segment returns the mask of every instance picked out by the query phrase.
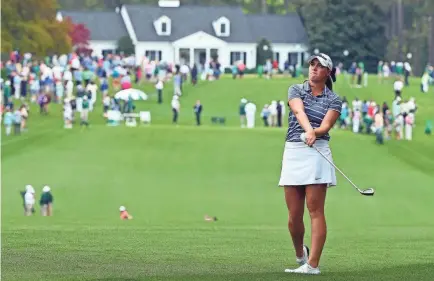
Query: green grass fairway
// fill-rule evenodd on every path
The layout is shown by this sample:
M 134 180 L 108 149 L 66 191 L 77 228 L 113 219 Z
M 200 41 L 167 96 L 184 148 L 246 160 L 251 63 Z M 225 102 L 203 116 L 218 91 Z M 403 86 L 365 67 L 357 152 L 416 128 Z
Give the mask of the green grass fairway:
M 434 136 L 429 137 L 423 134 L 425 120 L 434 120 L 434 92 L 424 95 L 419 92 L 419 79 L 412 81 L 412 86 L 404 90 L 404 97 L 414 96 L 419 106 L 413 142 L 389 140 L 384 146 L 376 146 L 374 136 L 356 135 L 349 131 L 333 130 L 331 144 L 336 164 L 363 188 L 376 187 L 375 197 L 362 197 L 338 174 L 338 187 L 330 190 L 327 200 L 328 237 L 321 262 L 322 276 L 295 276 L 283 273 L 284 269 L 296 267 L 295 257 L 287 227 L 287 213 L 282 191 L 278 186 L 285 129 L 263 128 L 259 115 L 262 106 L 273 99 L 286 99 L 288 86 L 301 80 L 278 79 L 269 81 L 250 78 L 234 81 L 227 78 L 220 81 L 200 84 L 195 89 L 188 85 L 181 101 L 180 127 L 171 125 L 170 87 L 166 87 L 164 105 L 158 105 L 154 96 L 148 101 L 139 104 L 139 108 L 152 110 L 153 125 L 134 128 L 104 126 L 99 108 L 91 117 L 92 128 L 83 131 L 77 126 L 71 131 L 64 130 L 59 107 L 53 106 L 51 116 L 40 116 L 34 107 L 28 132 L 19 137 L 2 137 L 2 280 L 41 280 L 237 280 L 412 280 L 434 280 Z M 44 183 L 51 186 L 55 200 L 53 217 L 40 217 L 38 205 L 36 216 L 24 218 L 19 191 L 30 183 L 36 188 L 38 200 Z M 368 89 L 351 89 L 341 78 L 335 89 L 342 96 L 391 102 L 394 95 L 391 83 L 379 85 L 373 76 Z M 258 107 L 258 128 L 251 130 L 239 128 L 238 105 L 241 97 L 254 100 Z M 197 98 L 204 104 L 204 127 L 195 127 L 192 106 Z M 118 211 L 120 205 L 125 205 L 134 217 L 132 221 L 120 221 Z M 224 127 L 211 125 L 210 116 L 225 116 L 229 119 Z M 205 214 L 217 216 L 219 221 L 211 224 L 202 220 Z M 310 221 L 306 213 L 306 242 L 310 244 Z M 143 88 L 152 93 L 152 85 Z

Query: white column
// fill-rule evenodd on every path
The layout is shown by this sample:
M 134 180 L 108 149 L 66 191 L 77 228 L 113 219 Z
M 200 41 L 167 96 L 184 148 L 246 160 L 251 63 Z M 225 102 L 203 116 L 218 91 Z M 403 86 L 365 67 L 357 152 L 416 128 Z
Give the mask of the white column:
M 175 64 L 179 64 L 180 60 L 179 53 L 180 49 L 177 47 L 173 48 L 175 49 L 174 54 L 174 62 Z
M 209 63 L 211 59 L 210 48 L 206 48 L 206 55 L 205 64 L 209 64 Z
M 299 65 L 301 65 L 301 52 L 298 52 L 297 63 Z
M 228 51 L 227 52 L 226 48 L 221 48 L 219 49 L 218 50 L 218 59 L 222 67 L 221 71 L 224 71 L 224 68 L 229 67 L 230 67 L 230 59 Z
M 286 60 L 285 56 L 285 52 L 279 52 L 279 60 L 280 58 L 279 64 L 279 68 L 282 70 L 284 70 L 284 65 Z
M 256 63 L 257 65 L 256 58 L 256 48 L 255 48 L 251 50 L 250 53 L 250 60 L 251 68 L 256 68 Z
M 189 61 L 190 59 L 189 64 L 192 69 L 194 62 L 194 48 L 190 48 L 189 51 L 190 49 L 190 56 Z
M 136 65 L 141 65 L 142 60 L 144 55 L 144 53 L 142 54 L 140 54 L 140 49 L 136 43 L 135 48 L 135 57 Z

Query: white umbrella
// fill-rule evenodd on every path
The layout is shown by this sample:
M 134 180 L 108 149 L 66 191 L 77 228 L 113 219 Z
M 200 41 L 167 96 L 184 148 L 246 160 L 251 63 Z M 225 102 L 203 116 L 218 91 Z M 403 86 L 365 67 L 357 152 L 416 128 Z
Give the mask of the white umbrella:
M 130 95 L 133 100 L 147 100 L 149 96 L 142 91 L 137 89 L 129 88 L 131 89 L 122 90 L 115 94 L 115 98 L 117 99 L 128 100 Z

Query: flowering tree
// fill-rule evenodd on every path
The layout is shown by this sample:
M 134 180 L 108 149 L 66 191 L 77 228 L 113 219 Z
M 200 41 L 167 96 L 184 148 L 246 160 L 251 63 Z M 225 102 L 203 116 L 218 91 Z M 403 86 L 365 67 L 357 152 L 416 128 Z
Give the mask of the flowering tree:
M 72 44 L 74 51 L 80 54 L 81 53 L 88 54 L 92 52 L 92 51 L 89 46 L 90 35 L 90 31 L 89 30 L 84 24 L 72 22 L 71 18 L 67 18 L 66 21 L 67 21 L 70 28 L 69 29 L 69 37 L 71 38 Z

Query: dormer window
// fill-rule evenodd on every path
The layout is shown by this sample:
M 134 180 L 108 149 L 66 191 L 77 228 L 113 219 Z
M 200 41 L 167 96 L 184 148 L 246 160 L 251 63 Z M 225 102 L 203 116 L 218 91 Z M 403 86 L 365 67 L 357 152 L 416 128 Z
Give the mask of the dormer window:
M 154 23 L 154 27 L 156 31 L 156 33 L 160 36 L 170 36 L 171 32 L 171 19 L 166 16 L 161 16 L 161 17 L 157 19 Z
M 225 23 L 221 23 L 220 26 L 220 33 L 222 34 L 226 34 L 226 24 Z
M 214 30 L 216 35 L 220 37 L 226 37 L 230 36 L 230 23 L 229 19 L 225 17 L 222 17 L 213 22 L 213 24 Z

